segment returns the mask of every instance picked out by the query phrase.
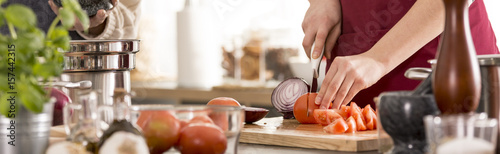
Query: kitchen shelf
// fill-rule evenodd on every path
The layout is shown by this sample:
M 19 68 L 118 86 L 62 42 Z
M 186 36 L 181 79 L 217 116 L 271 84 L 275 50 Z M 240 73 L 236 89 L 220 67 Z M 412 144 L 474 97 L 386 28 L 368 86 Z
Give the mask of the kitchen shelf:
M 168 100 L 173 101 L 177 104 L 181 104 L 184 102 L 200 102 L 205 103 L 212 99 L 216 97 L 231 97 L 239 101 L 242 105 L 251 106 L 257 106 L 268 107 L 272 106 L 270 101 L 273 88 L 267 87 L 249 87 L 227 86 L 218 86 L 210 89 L 192 88 L 184 88 L 178 87 L 176 82 L 168 82 L 170 81 L 160 82 L 157 81 L 153 82 L 134 82 L 134 80 L 131 84 L 131 88 L 136 94 L 133 99 L 145 99 Z

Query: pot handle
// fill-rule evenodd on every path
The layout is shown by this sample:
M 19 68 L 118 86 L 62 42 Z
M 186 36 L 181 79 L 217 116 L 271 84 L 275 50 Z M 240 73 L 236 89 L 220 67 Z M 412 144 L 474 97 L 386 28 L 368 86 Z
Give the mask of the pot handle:
M 42 85 L 47 86 L 51 85 L 54 86 L 67 88 L 84 89 L 90 89 L 92 86 L 92 82 L 89 80 L 84 80 L 82 81 L 75 82 L 65 81 L 54 81 L 50 83 L 44 82 L 42 82 Z
M 407 78 L 415 80 L 423 80 L 427 78 L 428 76 L 432 71 L 432 69 L 431 68 L 415 67 L 414 68 L 410 68 L 405 72 L 404 76 Z

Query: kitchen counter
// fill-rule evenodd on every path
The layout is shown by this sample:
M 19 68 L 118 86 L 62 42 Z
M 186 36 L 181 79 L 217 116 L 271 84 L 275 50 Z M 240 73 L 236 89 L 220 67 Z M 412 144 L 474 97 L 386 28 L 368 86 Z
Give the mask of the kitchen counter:
M 279 146 L 261 145 L 257 144 L 253 144 L 239 143 L 238 148 L 238 153 L 241 154 L 377 154 L 378 152 L 379 151 L 375 151 L 353 152 L 348 152 L 338 151 L 324 150 L 310 149 L 302 148 L 298 148 Z
M 375 154 L 378 152 L 377 151 L 355 152 L 344 152 L 325 150 L 310 149 L 279 146 L 262 145 L 256 144 L 239 143 L 238 146 L 238 153 L 241 154 L 279 154 L 283 153 L 290 154 L 305 154 L 303 153 L 312 154 L 341 154 L 339 153 L 346 154 Z M 65 138 L 64 128 L 61 126 L 51 127 L 51 131 L 50 144 L 53 144 L 57 142 L 63 141 Z
M 205 103 L 214 98 L 223 96 L 227 97 L 231 97 L 239 101 L 242 105 L 251 106 L 271 107 L 271 97 L 272 91 L 275 87 L 250 87 L 228 86 L 219 86 L 209 89 L 184 88 L 178 87 L 175 82 L 131 82 L 131 88 L 136 94 L 133 99 L 139 101 L 151 99 L 157 100 L 172 101 L 176 104 L 182 104 L 185 102 L 196 102 Z

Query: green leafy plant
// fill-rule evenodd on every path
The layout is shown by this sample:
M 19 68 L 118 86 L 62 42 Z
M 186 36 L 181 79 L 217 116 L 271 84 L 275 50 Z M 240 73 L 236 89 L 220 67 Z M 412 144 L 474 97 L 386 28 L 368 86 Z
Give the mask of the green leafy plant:
M 50 96 L 39 83 L 39 81 L 50 82 L 52 78 L 60 76 L 62 72 L 63 62 L 63 54 L 61 51 L 68 50 L 70 38 L 68 31 L 74 25 L 77 18 L 84 27 L 89 27 L 89 20 L 87 15 L 81 8 L 77 0 L 62 0 L 63 7 L 59 8 L 59 13 L 50 26 L 46 33 L 37 27 L 37 19 L 35 13 L 29 8 L 20 4 L 12 4 L 0 9 L 0 26 L 7 26 L 11 35 L 4 35 L 0 34 L 0 114 L 13 119 L 9 115 L 12 106 L 19 107 L 22 105 L 29 110 L 35 113 L 39 113 L 43 111 L 43 105 L 48 102 Z M 10 98 L 15 98 L 15 103 L 11 103 Z M 0 4 L 4 4 L 5 0 L 0 0 Z

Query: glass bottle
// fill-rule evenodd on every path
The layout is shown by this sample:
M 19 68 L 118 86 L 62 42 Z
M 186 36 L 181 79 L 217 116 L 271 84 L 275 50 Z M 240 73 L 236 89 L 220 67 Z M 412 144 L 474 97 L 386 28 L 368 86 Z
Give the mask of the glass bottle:
M 86 147 L 86 150 L 93 153 L 97 148 L 97 144 L 99 141 L 100 132 L 97 126 L 97 96 L 95 92 L 91 92 L 87 94 L 83 94 L 78 98 L 79 103 L 73 104 L 67 104 L 64 108 L 63 112 L 65 126 L 67 131 L 69 131 L 69 135 L 67 137 L 68 141 L 80 144 Z M 70 119 L 72 114 L 75 114 L 78 118 L 77 124 L 71 124 Z
M 129 108 L 131 104 L 131 99 L 129 93 L 124 89 L 115 89 L 113 97 L 114 103 L 113 101 L 112 109 L 113 117 L 113 121 L 106 131 L 104 131 L 98 145 L 100 150 L 106 142 L 106 141 L 116 133 L 119 132 L 126 132 L 139 136 L 143 139 L 143 136 L 140 130 L 134 125 L 130 122 L 130 112 Z M 144 140 L 144 143 L 140 143 L 142 144 L 146 144 Z
M 474 111 L 477 107 L 479 102 L 481 83 L 479 67 L 475 52 L 475 48 L 470 33 L 468 9 L 468 0 L 443 0 L 445 7 L 445 28 L 443 33 L 442 33 L 437 55 L 437 63 L 433 79 L 433 85 L 435 97 L 438 106 L 442 113 L 445 114 L 466 113 Z

